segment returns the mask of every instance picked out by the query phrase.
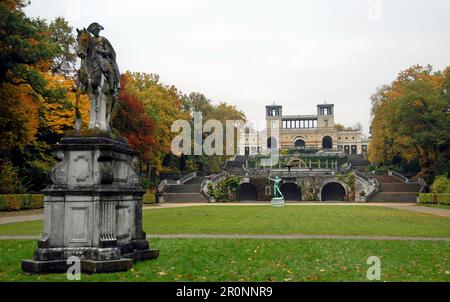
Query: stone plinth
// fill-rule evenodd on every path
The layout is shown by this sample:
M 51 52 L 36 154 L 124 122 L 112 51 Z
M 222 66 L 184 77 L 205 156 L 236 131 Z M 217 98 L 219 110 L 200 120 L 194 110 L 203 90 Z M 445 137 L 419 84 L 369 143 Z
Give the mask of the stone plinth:
M 273 199 L 272 197 L 271 204 L 273 206 L 277 206 L 281 207 L 285 205 L 285 201 L 283 197 L 274 197 Z
M 80 258 L 82 272 L 104 272 L 123 271 L 131 268 L 133 260 L 153 259 L 159 257 L 159 251 L 150 249 L 145 233 L 142 229 L 142 197 L 144 193 L 140 186 L 140 180 L 133 167 L 133 163 L 136 159 L 136 152 L 131 149 L 127 143 L 103 136 L 72 137 L 64 137 L 59 144 L 54 147 L 53 154 L 60 161 L 49 173 L 49 184 L 44 191 L 44 231 L 32 260 L 23 260 L 22 270 L 34 273 L 65 272 L 71 264 L 67 264 L 67 257 L 76 256 Z

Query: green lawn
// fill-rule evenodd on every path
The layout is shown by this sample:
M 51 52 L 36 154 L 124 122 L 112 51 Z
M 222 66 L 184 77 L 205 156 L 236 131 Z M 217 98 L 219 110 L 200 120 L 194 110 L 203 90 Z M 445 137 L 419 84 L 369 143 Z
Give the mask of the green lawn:
M 367 281 L 366 273 L 369 266 L 366 262 L 369 256 L 378 256 L 381 260 L 381 281 L 450 281 L 450 242 L 425 242 L 346 240 L 242 240 L 164 239 L 153 239 L 150 244 L 161 250 L 160 259 L 136 263 L 135 267 L 130 271 L 122 273 L 87 275 L 82 274 L 82 281 Z M 0 241 L 0 281 L 65 281 L 65 274 L 39 275 L 31 275 L 21 272 L 20 261 L 31 257 L 36 246 L 36 241 Z
M 400 236 L 450 237 L 450 218 L 440 217 L 419 213 L 380 207 L 358 206 L 286 206 L 282 208 L 278 208 L 267 206 L 197 206 L 193 207 L 150 209 L 143 211 L 143 225 L 146 233 L 167 234 L 184 233 L 227 234 L 319 234 L 342 235 L 375 235 Z M 35 221 L 0 225 L 0 235 L 39 235 L 42 230 L 42 221 Z
M 199 207 L 153 209 L 144 211 L 144 228 L 147 233 L 205 233 L 212 234 L 216 233 L 231 234 L 322 234 L 345 235 L 376 235 L 405 236 L 450 237 L 450 218 L 439 217 L 426 214 L 380 207 L 358 206 L 287 206 L 280 208 L 265 206 L 197 206 Z
M 82 276 L 82 281 L 366 281 L 367 259 L 370 255 L 381 257 L 382 281 L 450 281 L 450 242 L 355 240 L 332 240 L 326 239 L 298 240 L 212 239 L 151 239 L 150 244 L 161 251 L 160 259 L 138 263 L 130 272 Z M 379 207 L 353 206 L 288 206 L 281 208 L 266 206 L 198 206 L 178 208 L 162 208 L 145 210 L 143 216 L 144 229 L 147 233 L 168 234 L 182 233 L 229 234 L 312 234 L 450 237 L 450 219 L 419 213 Z M 36 240 L 12 241 L 0 241 L 0 281 L 65 281 L 65 275 L 27 275 L 20 270 L 20 260 L 31 258 L 36 247 Z M 36 235 L 42 231 L 42 221 L 34 221 L 0 225 L 0 235 Z

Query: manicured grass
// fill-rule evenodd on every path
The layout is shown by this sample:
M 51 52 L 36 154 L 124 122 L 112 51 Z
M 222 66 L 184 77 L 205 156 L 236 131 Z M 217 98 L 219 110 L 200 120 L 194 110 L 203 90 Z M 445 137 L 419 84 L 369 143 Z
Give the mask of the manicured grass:
M 346 240 L 253 240 L 155 239 L 150 241 L 154 248 L 160 249 L 161 254 L 159 259 L 136 263 L 132 271 L 121 273 L 89 275 L 82 274 L 82 281 L 367 281 L 366 274 L 369 266 L 366 262 L 369 256 L 378 256 L 381 260 L 381 281 L 450 281 L 450 242 L 425 242 Z M 37 275 L 30 275 L 22 272 L 20 266 L 22 259 L 30 259 L 36 246 L 36 241 L 0 241 L 0 281 L 66 281 L 65 274 Z
M 22 222 L 16 223 L 12 223 L 8 224 L 0 225 L 0 235 L 39 235 L 42 233 L 43 229 L 43 223 L 42 219 L 37 221 Z
M 154 209 L 144 211 L 144 228 L 147 233 L 184 233 L 233 234 L 322 234 L 345 235 L 376 235 L 401 236 L 450 237 L 450 219 L 426 214 L 388 208 L 367 206 L 286 206 L 282 208 L 278 208 L 267 206 L 196 206 L 198 207 Z
M 375 235 L 398 236 L 450 237 L 450 218 L 441 217 L 425 214 L 381 207 L 357 206 L 288 206 L 281 208 L 276 208 L 268 206 L 196 206 L 192 207 L 149 209 L 143 211 L 143 222 L 144 230 L 150 234 L 204 233 L 209 234 L 319 234 L 342 235 Z M 42 231 L 42 221 L 35 221 L 0 225 L 0 235 L 39 235 Z

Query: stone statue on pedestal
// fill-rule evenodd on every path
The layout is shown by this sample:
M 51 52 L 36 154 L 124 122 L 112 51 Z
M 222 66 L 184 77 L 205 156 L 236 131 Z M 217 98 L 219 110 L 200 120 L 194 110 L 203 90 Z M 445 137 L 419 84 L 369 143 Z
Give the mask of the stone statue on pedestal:
M 78 122 L 77 131 L 67 132 L 59 144 L 53 146 L 53 155 L 60 162 L 49 171 L 48 186 L 43 190 L 44 198 L 44 231 L 32 260 L 22 260 L 22 269 L 27 272 L 38 273 L 49 273 L 66 272 L 71 263 L 67 263 L 68 258 L 74 256 L 79 257 L 82 271 L 90 273 L 124 271 L 130 269 L 134 260 L 153 259 L 159 257 L 159 251 L 150 248 L 142 227 L 142 200 L 144 192 L 140 184 L 140 177 L 133 167 L 137 157 L 137 152 L 131 149 L 125 139 L 113 138 L 109 126 L 109 120 L 120 86 L 115 53 L 109 42 L 98 34 L 102 27 L 95 22 L 86 29 L 78 30 L 78 54 L 82 59 L 78 87 L 89 94 L 91 103 L 89 129 L 80 131 Z
M 280 189 L 280 185 L 282 181 L 282 179 L 278 176 L 274 177 L 276 178 L 271 178 L 269 175 L 268 179 L 269 181 L 273 181 L 274 182 L 273 187 L 273 197 L 271 203 L 274 206 L 283 206 L 284 204 L 284 197 Z

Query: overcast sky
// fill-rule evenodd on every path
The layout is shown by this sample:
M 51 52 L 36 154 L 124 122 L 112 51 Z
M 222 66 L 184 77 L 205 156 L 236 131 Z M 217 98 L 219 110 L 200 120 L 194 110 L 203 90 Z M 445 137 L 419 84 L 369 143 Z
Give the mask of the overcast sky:
M 223 101 L 236 105 L 252 120 L 264 119 L 264 106 L 274 102 L 283 106 L 284 114 L 316 114 L 316 104 L 326 101 L 335 104 L 336 121 L 350 126 L 360 121 L 363 125 L 364 132 L 368 133 L 370 118 L 370 97 L 380 85 L 391 82 L 400 71 L 415 64 L 431 64 L 438 70 L 450 65 L 450 0 L 312 0 L 306 1 L 216 0 L 141 0 L 32 0 L 32 4 L 26 10 L 27 14 L 50 20 L 62 15 L 75 27 L 85 27 L 97 20 L 105 29 L 101 34 L 108 38 L 116 50 L 118 64 L 122 72 L 129 70 L 159 74 L 163 83 L 174 85 L 184 93 L 201 92 L 216 103 Z

